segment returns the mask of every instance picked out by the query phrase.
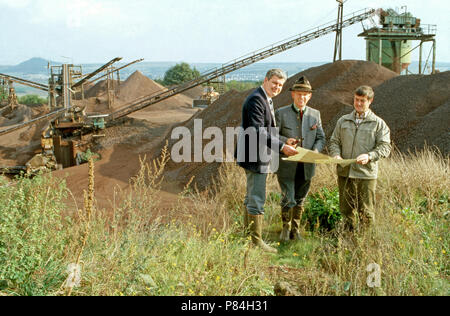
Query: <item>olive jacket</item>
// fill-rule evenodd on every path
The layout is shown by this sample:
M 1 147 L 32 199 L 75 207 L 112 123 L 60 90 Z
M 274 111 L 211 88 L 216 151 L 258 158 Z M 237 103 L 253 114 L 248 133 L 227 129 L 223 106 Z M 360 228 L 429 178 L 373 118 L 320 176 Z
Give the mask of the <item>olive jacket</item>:
M 306 106 L 303 113 L 303 119 L 299 121 L 299 111 L 294 104 L 292 104 L 278 109 L 275 113 L 275 118 L 280 135 L 280 140 L 286 142 L 288 138 L 302 139 L 301 147 L 311 150 L 317 150 L 319 153 L 324 148 L 325 142 L 325 134 L 322 127 L 321 117 L 319 111 L 310 107 Z M 285 161 L 280 158 L 285 155 L 280 155 L 279 167 L 277 172 L 278 178 L 288 181 L 295 179 L 297 162 Z M 315 164 L 309 163 L 304 163 L 304 168 L 305 180 L 309 180 L 315 175 Z
M 390 129 L 384 121 L 370 110 L 365 119 L 358 125 L 355 118 L 355 109 L 352 113 L 342 116 L 338 121 L 330 140 L 329 151 L 332 157 L 339 155 L 344 159 L 354 159 L 363 154 L 369 154 L 369 164 L 363 165 L 354 163 L 345 167 L 337 166 L 337 172 L 339 176 L 361 179 L 377 179 L 378 173 L 378 163 L 379 159 L 388 157 L 391 151 L 390 136 Z

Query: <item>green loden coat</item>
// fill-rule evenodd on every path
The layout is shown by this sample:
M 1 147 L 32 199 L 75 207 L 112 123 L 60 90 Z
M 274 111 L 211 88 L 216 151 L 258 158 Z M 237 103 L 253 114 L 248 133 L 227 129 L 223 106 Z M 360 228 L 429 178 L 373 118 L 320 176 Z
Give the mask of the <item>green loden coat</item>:
M 322 127 L 321 117 L 319 111 L 310 107 L 305 106 L 302 123 L 300 127 L 300 121 L 298 117 L 298 110 L 294 104 L 292 104 L 281 108 L 276 111 L 275 114 L 276 123 L 280 133 L 280 140 L 286 142 L 288 138 L 297 138 L 302 139 L 302 147 L 311 150 L 317 150 L 319 153 L 324 148 L 325 142 L 325 134 Z M 277 174 L 280 180 L 287 181 L 294 181 L 296 172 L 297 162 L 285 161 L 281 159 L 285 155 L 280 155 L 280 162 Z M 304 163 L 305 180 L 311 180 L 315 173 L 315 164 L 309 163 Z
M 367 116 L 358 127 L 356 123 L 355 116 L 355 111 L 349 114 L 342 116 L 338 121 L 330 140 L 329 150 L 332 157 L 339 155 L 344 159 L 354 159 L 363 154 L 368 154 L 370 161 L 367 165 L 352 164 L 345 167 L 337 166 L 337 172 L 339 176 L 360 179 L 377 179 L 378 173 L 378 160 L 389 156 L 391 148 L 390 141 L 390 130 L 386 123 L 379 117 L 370 110 Z

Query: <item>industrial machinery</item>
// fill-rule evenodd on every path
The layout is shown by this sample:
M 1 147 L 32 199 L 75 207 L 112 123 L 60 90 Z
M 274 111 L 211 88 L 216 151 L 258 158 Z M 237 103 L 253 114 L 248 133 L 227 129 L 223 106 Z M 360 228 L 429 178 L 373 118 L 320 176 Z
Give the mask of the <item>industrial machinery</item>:
M 405 8 L 405 12 L 399 13 L 392 9 L 385 10 L 379 9 L 380 23 L 381 27 L 374 27 L 369 29 L 358 35 L 365 38 L 366 42 L 366 60 L 375 62 L 399 74 L 403 71 L 408 72 L 408 67 L 411 62 L 411 52 L 418 47 L 420 47 L 419 64 L 419 74 L 423 73 L 425 67 L 422 67 L 422 55 L 423 43 L 428 42 L 432 42 L 432 60 L 431 73 L 435 73 L 435 67 L 436 45 L 435 37 L 436 33 L 436 25 L 422 25 L 420 19 L 413 17 L 411 13 L 406 12 L 406 7 L 401 8 Z M 412 49 L 412 41 L 420 41 L 420 44 Z
M 51 127 L 43 133 L 42 144 L 50 154 L 52 148 L 58 166 L 67 167 L 77 164 L 77 154 L 84 149 L 89 137 L 95 137 L 95 133 L 106 125 L 112 124 L 119 119 L 140 110 L 169 98 L 197 86 L 213 82 L 219 78 L 223 78 L 229 73 L 310 41 L 336 31 L 338 27 L 344 28 L 369 18 L 375 14 L 375 9 L 365 9 L 349 15 L 338 23 L 331 22 L 265 48 L 258 50 L 225 64 L 221 67 L 210 70 L 195 79 L 181 84 L 170 89 L 164 89 L 136 99 L 129 102 L 113 113 L 100 117 L 87 115 L 83 107 L 73 105 L 71 97 L 79 88 L 97 73 L 105 69 L 118 59 L 114 59 L 91 74 L 84 77 L 71 65 L 61 66 L 60 71 L 54 71 L 55 77 L 50 79 L 49 88 L 55 101 L 50 104 L 56 104 L 51 113 L 32 120 L 0 131 L 0 136 L 44 120 L 51 120 Z M 207 90 L 204 98 L 209 102 L 218 96 L 214 90 Z M 81 77 L 82 79 L 73 84 L 73 77 Z
M 0 172 L 7 173 L 14 173 L 25 170 L 29 173 L 34 173 L 40 170 L 53 170 L 77 165 L 82 162 L 82 156 L 94 139 L 104 136 L 98 132 L 105 128 L 105 115 L 87 114 L 85 110 L 84 99 L 84 86 L 87 82 L 92 83 L 106 76 L 110 79 L 112 73 L 120 70 L 136 62 L 142 61 L 143 59 L 138 60 L 116 69 L 112 69 L 111 65 L 122 59 L 117 57 L 88 75 L 83 75 L 81 66 L 66 64 L 50 67 L 49 85 L 47 86 L 23 79 L 8 75 L 0 74 L 1 78 L 16 82 L 40 89 L 48 92 L 50 113 L 24 123 L 4 129 L 1 134 L 6 134 L 27 126 L 36 124 L 43 121 L 49 122 L 41 134 L 41 152 L 27 162 L 25 168 L 20 166 L 5 168 L 0 168 Z M 91 79 L 101 71 L 107 71 L 107 75 Z M 74 94 L 81 94 L 81 100 L 74 100 Z M 108 94 L 114 96 L 115 92 Z
M 195 99 L 194 98 L 192 107 L 196 107 L 203 108 L 207 107 L 217 100 L 220 96 L 220 94 L 214 90 L 214 87 L 210 86 L 205 86 L 202 94 L 199 99 Z
M 0 73 L 0 92 L 2 96 L 7 98 L 7 106 L 10 106 L 12 110 L 18 103 L 17 97 L 15 92 L 14 83 L 19 83 L 19 84 L 42 90 L 48 92 L 48 86 L 39 83 L 24 79 L 13 76 Z

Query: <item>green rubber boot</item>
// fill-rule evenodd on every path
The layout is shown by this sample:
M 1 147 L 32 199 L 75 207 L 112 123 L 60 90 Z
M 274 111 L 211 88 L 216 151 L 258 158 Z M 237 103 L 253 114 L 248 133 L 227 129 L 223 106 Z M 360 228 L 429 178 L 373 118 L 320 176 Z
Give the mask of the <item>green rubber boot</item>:
M 299 205 L 298 205 L 292 208 L 292 225 L 290 234 L 290 238 L 293 240 L 301 240 L 302 238 L 300 232 L 300 225 L 302 216 L 304 211 L 304 207 Z
M 250 223 L 249 222 L 250 232 L 253 244 L 261 248 L 263 251 L 271 253 L 278 253 L 277 249 L 274 248 L 268 245 L 263 241 L 262 236 L 262 231 L 263 215 L 253 215 L 249 214 L 248 216 Z
M 281 212 L 282 226 L 282 230 L 280 234 L 280 241 L 289 241 L 290 239 L 291 223 L 292 209 L 287 207 L 282 207 Z

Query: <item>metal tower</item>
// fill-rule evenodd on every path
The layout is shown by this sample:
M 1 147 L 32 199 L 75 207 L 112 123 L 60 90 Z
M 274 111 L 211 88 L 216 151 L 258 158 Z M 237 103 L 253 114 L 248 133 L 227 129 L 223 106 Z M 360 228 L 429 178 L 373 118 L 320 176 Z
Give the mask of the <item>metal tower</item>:
M 388 68 L 399 74 L 404 70 L 408 73 L 408 67 L 411 62 L 411 52 L 418 47 L 420 47 L 419 66 L 419 74 L 423 73 L 422 60 L 422 48 L 424 42 L 432 42 L 432 68 L 431 73 L 435 73 L 435 67 L 436 45 L 435 37 L 436 33 L 436 25 L 421 25 L 420 19 L 413 17 L 410 12 L 399 13 L 391 9 L 385 11 L 380 8 L 379 13 L 381 27 L 374 27 L 365 31 L 357 36 L 366 38 L 366 60 L 375 62 Z M 420 41 L 420 44 L 412 48 L 412 41 Z

